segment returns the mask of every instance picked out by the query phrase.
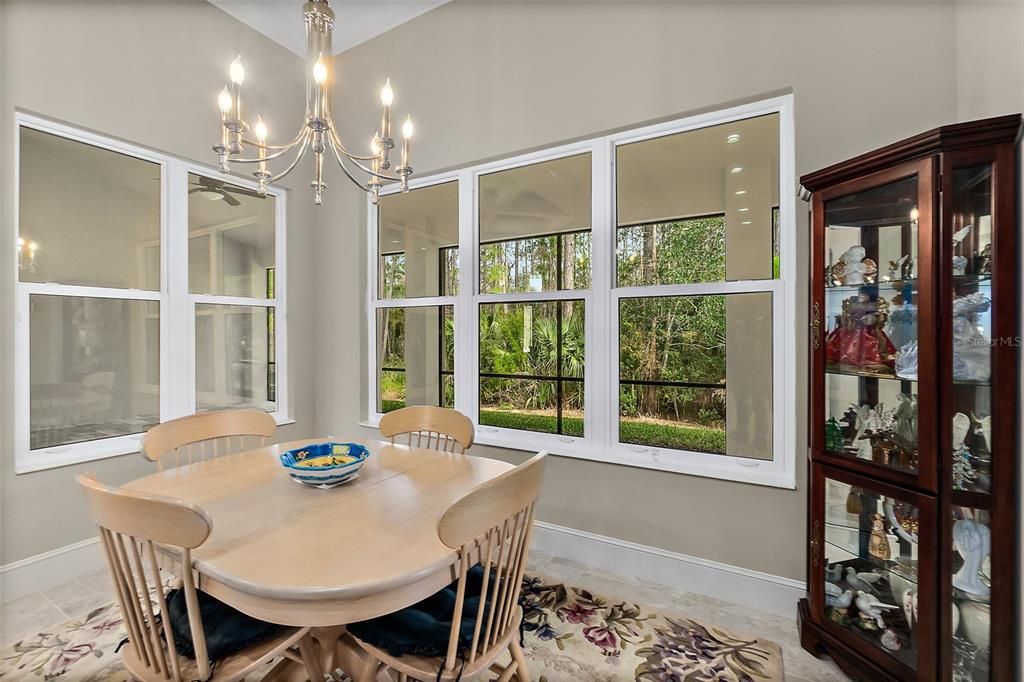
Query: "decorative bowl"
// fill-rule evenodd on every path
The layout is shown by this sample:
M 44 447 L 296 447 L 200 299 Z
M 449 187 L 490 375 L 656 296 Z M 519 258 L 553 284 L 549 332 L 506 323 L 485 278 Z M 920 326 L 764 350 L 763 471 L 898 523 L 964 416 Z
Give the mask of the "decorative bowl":
M 353 443 L 324 442 L 313 444 L 287 451 L 280 455 L 280 461 L 290 476 L 299 483 L 314 486 L 332 486 L 353 479 L 371 453 L 365 446 Z

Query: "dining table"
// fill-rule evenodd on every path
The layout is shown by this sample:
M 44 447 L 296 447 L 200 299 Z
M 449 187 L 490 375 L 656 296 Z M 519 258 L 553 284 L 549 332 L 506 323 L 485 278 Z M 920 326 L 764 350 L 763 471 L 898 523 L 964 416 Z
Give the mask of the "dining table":
M 156 472 L 126 484 L 127 490 L 170 497 L 197 504 L 212 518 L 212 530 L 207 540 L 192 552 L 192 570 L 199 589 L 255 618 L 283 625 L 316 627 L 333 636 L 337 627 L 391 613 L 422 600 L 457 579 L 457 554 L 438 539 L 437 524 L 446 509 L 475 487 L 512 468 L 510 463 L 487 458 L 405 446 L 377 440 L 358 439 L 371 453 L 353 480 L 328 490 L 295 482 L 280 462 L 281 453 L 336 438 L 319 438 L 280 443 Z M 161 567 L 175 575 L 186 569 L 172 548 L 161 548 Z

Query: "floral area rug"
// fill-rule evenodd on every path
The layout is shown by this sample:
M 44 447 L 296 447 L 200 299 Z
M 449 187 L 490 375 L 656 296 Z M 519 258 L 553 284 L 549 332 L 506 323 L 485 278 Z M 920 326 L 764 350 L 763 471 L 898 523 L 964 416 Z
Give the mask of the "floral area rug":
M 524 578 L 523 595 L 525 653 L 534 679 L 540 682 L 613 682 L 633 680 L 640 682 L 758 682 L 784 680 L 781 649 L 773 642 L 737 634 L 678 615 L 656 614 L 643 605 L 595 594 L 579 587 L 529 576 Z M 126 635 L 118 607 L 114 604 L 96 609 L 81 619 L 75 619 L 0 649 L 0 681 L 57 679 L 63 682 L 121 682 L 128 679 L 116 650 Z

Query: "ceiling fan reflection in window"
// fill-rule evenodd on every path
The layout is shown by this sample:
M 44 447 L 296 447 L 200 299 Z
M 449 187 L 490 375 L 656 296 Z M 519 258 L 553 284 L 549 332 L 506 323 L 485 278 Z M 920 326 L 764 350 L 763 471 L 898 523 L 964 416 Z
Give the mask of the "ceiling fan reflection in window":
M 233 194 L 262 199 L 266 197 L 258 192 L 229 184 L 213 179 L 200 176 L 196 176 L 197 182 L 190 182 L 193 188 L 189 190 L 189 194 L 197 193 L 201 196 L 212 201 L 221 200 L 231 206 L 239 206 L 241 202 Z

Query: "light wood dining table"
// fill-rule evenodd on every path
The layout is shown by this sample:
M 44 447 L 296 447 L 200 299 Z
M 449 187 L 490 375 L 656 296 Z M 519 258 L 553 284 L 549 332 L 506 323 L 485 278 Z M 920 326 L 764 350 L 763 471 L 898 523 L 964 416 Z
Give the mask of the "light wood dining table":
M 511 464 L 487 458 L 420 449 L 373 440 L 359 439 L 372 452 L 355 480 L 332 489 L 311 488 L 291 480 L 278 457 L 287 450 L 327 439 L 313 439 L 283 443 L 157 472 L 127 484 L 126 489 L 177 498 L 197 504 L 207 511 L 213 520 L 212 533 L 205 543 L 193 551 L 193 569 L 200 589 L 254 617 L 279 624 L 297 626 L 338 626 L 394 612 L 432 594 L 457 578 L 456 553 L 438 540 L 437 524 L 445 509 L 474 487 L 512 468 Z M 184 569 L 169 554 L 163 566 L 173 573 Z

